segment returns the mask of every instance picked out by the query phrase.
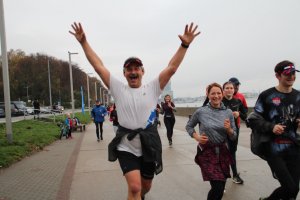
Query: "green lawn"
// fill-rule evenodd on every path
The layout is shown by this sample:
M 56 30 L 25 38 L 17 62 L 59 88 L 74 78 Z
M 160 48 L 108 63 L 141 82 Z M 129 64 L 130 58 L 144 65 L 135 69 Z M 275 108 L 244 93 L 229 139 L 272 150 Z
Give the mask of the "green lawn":
M 25 120 L 13 123 L 12 125 L 13 131 L 13 143 L 9 144 L 7 140 L 6 133 L 5 128 L 6 130 L 5 124 L 0 124 L 0 168 L 9 166 L 15 162 L 20 160 L 26 156 L 30 155 L 35 152 L 42 150 L 46 146 L 59 139 L 60 128 L 56 124 L 65 120 L 65 115 L 60 115 L 55 117 L 55 123 L 53 119 L 54 118 L 46 120 Z M 91 120 L 89 115 L 87 112 L 84 114 L 80 113 L 76 113 L 75 116 L 78 117 L 82 124 L 89 124 Z

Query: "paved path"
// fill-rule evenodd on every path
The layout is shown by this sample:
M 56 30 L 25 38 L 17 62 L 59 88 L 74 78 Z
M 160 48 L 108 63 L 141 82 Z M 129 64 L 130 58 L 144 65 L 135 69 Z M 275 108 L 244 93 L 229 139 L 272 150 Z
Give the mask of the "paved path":
M 114 136 L 114 133 L 110 122 L 104 122 L 104 141 L 96 142 L 95 128 L 93 124 L 89 125 L 84 133 L 76 132 L 74 135 L 74 139 L 58 141 L 49 146 L 43 151 L 27 158 L 0 172 L 0 200 L 36 200 L 59 200 L 126 200 L 127 186 L 125 180 L 122 175 L 118 162 L 107 162 L 107 148 L 108 144 Z M 193 161 L 196 151 L 196 142 L 188 136 L 184 129 L 187 119 L 184 117 L 176 117 L 176 122 L 173 143 L 171 148 L 167 145 L 166 130 L 163 125 L 159 130 L 163 145 L 163 153 L 164 171 L 154 178 L 152 190 L 146 196 L 146 200 L 205 200 L 210 187 L 208 182 L 203 182 L 200 169 Z M 262 196 L 266 196 L 279 184 L 272 178 L 268 167 L 265 162 L 252 154 L 249 149 L 249 130 L 243 126 L 241 131 L 237 156 L 238 164 L 238 168 L 241 176 L 245 181 L 244 185 L 235 185 L 229 178 L 226 185 L 226 191 L 223 200 L 255 200 Z

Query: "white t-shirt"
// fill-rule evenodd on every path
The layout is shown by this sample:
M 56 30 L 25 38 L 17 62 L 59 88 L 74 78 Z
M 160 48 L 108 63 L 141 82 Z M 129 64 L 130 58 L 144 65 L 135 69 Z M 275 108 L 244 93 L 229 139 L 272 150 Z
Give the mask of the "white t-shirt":
M 120 125 L 126 128 L 131 129 L 145 128 L 150 125 L 154 123 L 156 107 L 158 99 L 162 91 L 161 91 L 158 77 L 153 80 L 147 84 L 143 85 L 138 88 L 131 88 L 127 85 L 118 80 L 114 77 L 110 75 L 110 89 L 111 93 L 114 98 L 118 113 L 118 120 Z M 132 153 L 137 156 L 142 156 L 141 144 L 140 139 L 138 134 L 133 140 L 129 141 L 127 135 L 122 138 L 121 142 L 118 146 L 117 149 L 121 151 L 126 151 Z

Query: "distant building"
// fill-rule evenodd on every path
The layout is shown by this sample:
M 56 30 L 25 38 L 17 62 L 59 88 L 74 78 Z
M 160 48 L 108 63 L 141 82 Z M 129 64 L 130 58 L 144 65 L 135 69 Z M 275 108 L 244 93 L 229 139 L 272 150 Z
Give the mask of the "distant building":
M 174 97 L 173 92 L 171 88 L 171 81 L 169 81 L 165 87 L 162 93 L 161 98 L 162 100 L 166 94 L 167 96 L 167 94 L 171 96 L 172 100 Z

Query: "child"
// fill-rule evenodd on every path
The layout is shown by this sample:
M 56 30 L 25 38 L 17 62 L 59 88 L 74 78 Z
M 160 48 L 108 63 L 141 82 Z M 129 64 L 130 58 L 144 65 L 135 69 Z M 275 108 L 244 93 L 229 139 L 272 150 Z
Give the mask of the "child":
M 72 135 L 71 132 L 72 134 L 73 121 L 70 116 L 70 113 L 65 114 L 67 115 L 67 118 L 65 119 L 65 123 L 68 127 L 67 140 L 68 138 L 72 139 Z

